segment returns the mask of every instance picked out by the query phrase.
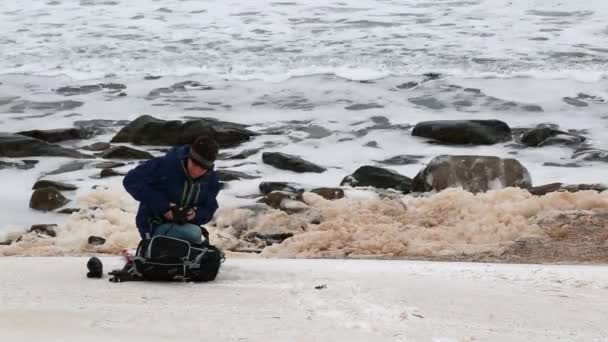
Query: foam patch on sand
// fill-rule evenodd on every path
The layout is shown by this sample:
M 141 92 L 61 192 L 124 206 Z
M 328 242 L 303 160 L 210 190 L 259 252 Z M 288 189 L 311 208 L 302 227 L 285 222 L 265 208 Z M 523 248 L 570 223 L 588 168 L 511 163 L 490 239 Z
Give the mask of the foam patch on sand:
M 256 210 L 239 208 L 221 208 L 209 228 L 212 242 L 228 250 L 251 248 L 251 241 L 245 237 L 252 232 L 264 235 L 290 233 L 294 235 L 280 243 L 263 248 L 261 256 L 268 257 L 306 258 L 325 257 L 332 258 L 355 257 L 426 257 L 484 253 L 499 254 L 516 240 L 528 238 L 548 238 L 537 223 L 539 217 L 546 218 L 573 211 L 602 211 L 608 209 L 608 192 L 583 191 L 575 193 L 557 192 L 538 197 L 515 187 L 475 194 L 458 189 L 449 189 L 429 197 L 416 197 L 407 196 L 389 199 L 360 199 L 344 198 L 332 202 L 312 193 L 304 193 L 304 202 L 311 208 L 305 212 L 289 215 L 282 211 L 271 209 Z M 140 238 L 134 223 L 137 204 L 125 192 L 113 190 L 97 190 L 80 197 L 79 203 L 84 209 L 72 215 L 66 224 L 57 228 L 57 238 L 52 238 L 30 233 L 23 236 L 20 241 L 8 246 L 0 246 L 0 255 L 78 255 L 94 253 L 118 254 L 125 249 L 135 248 Z M 100 246 L 87 244 L 90 235 L 105 237 L 106 243 Z

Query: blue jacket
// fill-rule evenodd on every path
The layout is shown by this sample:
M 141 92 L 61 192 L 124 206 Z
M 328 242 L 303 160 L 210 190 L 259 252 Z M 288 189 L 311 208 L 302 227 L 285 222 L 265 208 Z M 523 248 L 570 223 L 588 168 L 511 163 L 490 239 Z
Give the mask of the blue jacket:
M 143 239 L 147 233 L 151 234 L 153 229 L 156 225 L 164 223 L 163 214 L 170 210 L 170 202 L 183 207 L 196 207 L 196 216 L 190 223 L 201 225 L 211 220 L 218 207 L 216 197 L 220 188 L 218 177 L 214 170 L 209 170 L 201 177 L 197 179 L 192 179 L 187 172 L 186 161 L 190 149 L 189 145 L 171 148 L 165 156 L 153 158 L 139 165 L 127 173 L 123 180 L 123 184 L 128 193 L 140 203 L 136 219 L 136 224 Z

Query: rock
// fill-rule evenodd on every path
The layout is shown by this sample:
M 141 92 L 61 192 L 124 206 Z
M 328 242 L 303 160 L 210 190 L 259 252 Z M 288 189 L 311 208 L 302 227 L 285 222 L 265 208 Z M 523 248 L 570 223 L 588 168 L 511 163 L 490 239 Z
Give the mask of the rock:
M 344 108 L 347 110 L 355 111 L 364 110 L 378 108 L 384 108 L 384 106 L 374 103 L 370 103 L 366 104 L 356 104 L 350 105 Z
M 264 163 L 275 167 L 279 169 L 292 171 L 300 173 L 310 172 L 321 173 L 327 170 L 326 169 L 313 163 L 307 161 L 297 156 L 293 155 L 276 152 L 264 152 L 262 155 L 262 159 Z
M 436 98 L 429 96 L 426 96 L 422 97 L 412 98 L 408 99 L 409 102 L 417 105 L 431 109 L 437 110 L 444 109 L 446 106 L 438 100 Z
M 231 181 L 243 179 L 253 179 L 260 178 L 257 176 L 252 176 L 242 172 L 223 169 L 220 169 L 216 171 L 216 173 L 220 181 L 228 182 Z
M 588 103 L 579 99 L 575 98 L 568 97 L 564 97 L 563 100 L 566 103 L 573 106 L 580 107 L 587 107 L 588 105 Z
M 121 127 L 129 124 L 130 121 L 126 120 L 118 120 L 96 119 L 91 120 L 79 120 L 74 122 L 73 125 L 81 128 L 95 135 L 102 134 L 106 134 L 115 131 L 116 127 Z
M 146 98 L 146 99 L 151 100 L 167 95 L 177 92 L 183 92 L 189 90 L 212 90 L 214 87 L 204 85 L 196 81 L 184 81 L 175 84 L 169 87 L 155 89 L 150 92 Z
M 90 162 L 84 161 L 73 161 L 62 165 L 57 169 L 47 173 L 44 175 L 55 175 L 65 173 L 72 172 L 84 169 L 88 164 Z
M 461 187 L 465 190 L 476 193 L 506 187 L 516 187 L 527 188 L 531 187 L 531 178 L 528 170 L 515 159 L 503 159 L 493 156 L 442 155 L 435 158 L 414 177 L 412 184 L 412 192 L 440 191 L 450 187 Z
M 111 144 L 104 142 L 97 142 L 90 145 L 82 147 L 82 149 L 87 150 L 99 152 L 97 151 L 104 151 L 110 148 L 111 148 Z
M 69 100 L 67 101 L 47 102 L 43 102 L 21 101 L 9 108 L 10 113 L 23 113 L 27 111 L 35 110 L 42 111 L 50 111 L 55 112 L 69 110 L 82 106 L 85 103 L 78 101 L 73 101 Z
M 249 141 L 251 137 L 257 134 L 244 128 L 242 125 L 210 119 L 199 119 L 183 122 L 178 120 L 168 121 L 158 119 L 145 115 L 138 118 L 122 129 L 112 138 L 111 142 L 115 143 L 122 142 L 129 142 L 138 145 L 157 145 L 170 146 L 188 144 L 200 135 L 206 135 L 216 140 L 221 148 L 232 147 L 244 142 Z
M 261 182 L 259 186 L 260 193 L 264 195 L 268 194 L 274 191 L 283 191 L 295 193 L 303 192 L 304 188 L 300 185 L 296 183 L 280 182 Z
M 14 168 L 22 170 L 28 170 L 34 168 L 35 166 L 38 162 L 37 160 L 24 160 L 16 162 L 9 162 L 1 161 L 0 159 L 0 170 L 10 168 Z
M 343 190 L 339 188 L 334 188 L 322 187 L 320 188 L 316 188 L 311 190 L 310 192 L 315 193 L 328 200 L 333 200 L 340 199 L 344 197 L 344 192 Z
M 29 207 L 36 210 L 46 211 L 50 211 L 58 208 L 69 202 L 59 191 L 59 190 L 53 187 L 46 187 L 44 188 L 36 189 L 33 193 L 31 197 Z
M 526 111 L 529 112 L 543 112 L 543 108 L 541 106 L 537 105 L 532 105 L 528 104 L 530 105 L 522 105 L 521 108 Z
M 110 168 L 106 168 L 101 170 L 99 176 L 101 178 L 106 178 L 116 176 L 123 176 L 126 174 L 118 172 Z
M 27 232 L 33 232 L 40 235 L 46 235 L 52 237 L 56 237 L 56 233 L 55 228 L 59 225 L 55 224 L 38 224 L 36 225 L 32 225 L 29 231 Z
M 102 157 L 106 159 L 124 159 L 128 160 L 135 159 L 150 159 L 154 157 L 153 155 L 148 152 L 135 149 L 130 147 L 124 146 L 115 146 L 103 152 Z
M 89 236 L 88 240 L 88 244 L 97 246 L 105 244 L 106 240 L 105 238 L 94 236 Z
M 356 170 L 353 174 L 346 177 L 341 181 L 340 186 L 347 185 L 355 187 L 365 187 L 369 186 L 381 189 L 394 189 L 406 194 L 411 192 L 411 184 L 412 180 L 408 177 L 402 175 L 394 171 L 374 166 L 362 166 Z
M 382 164 L 391 165 L 405 165 L 414 164 L 418 163 L 418 159 L 424 158 L 424 156 L 416 155 L 399 155 L 383 160 L 377 161 L 375 161 Z
M 280 191 L 273 191 L 258 200 L 257 203 L 263 203 L 275 209 L 281 209 L 281 204 L 285 199 L 294 200 L 301 200 L 301 194 L 297 194 L 292 192 Z
M 498 120 L 439 120 L 437 121 L 428 121 L 417 123 L 412 132 L 412 136 L 418 136 L 433 139 L 440 142 L 451 144 L 471 144 L 475 145 L 482 144 L 494 144 L 511 140 L 511 130 L 507 124 Z
M 18 132 L 17 134 L 37 139 L 51 143 L 55 143 L 70 140 L 86 139 L 93 135 L 89 132 L 88 132 L 81 128 L 65 128 L 61 129 L 39 130 L 34 130 Z
M 58 214 L 70 214 L 78 212 L 82 209 L 79 208 L 67 208 L 57 211 Z
M 583 136 L 572 134 L 555 129 L 551 127 L 540 126 L 525 132 L 521 137 L 521 142 L 527 146 L 533 147 L 537 147 L 560 144 L 567 145 L 573 145 L 580 144 L 586 140 Z
M 62 147 L 58 145 L 52 144 L 33 138 L 15 134 L 0 133 L 0 157 L 10 157 L 12 158 L 38 156 L 56 156 L 76 158 L 83 158 L 90 157 L 75 150 Z
M 364 147 L 379 148 L 379 145 L 377 141 L 370 141 L 368 142 L 367 142 L 363 145 Z
M 100 84 L 89 85 L 77 86 L 70 86 L 60 87 L 54 91 L 60 94 L 66 96 L 70 96 L 82 94 L 87 94 L 103 90 L 109 90 L 113 93 L 119 92 L 127 88 L 124 84 L 106 83 L 102 83 Z
M 418 83 L 413 81 L 410 81 L 396 86 L 397 89 L 410 89 L 415 87 L 419 84 Z
M 74 185 L 66 183 L 48 180 L 39 180 L 33 185 L 32 190 L 35 190 L 47 187 L 53 187 L 61 191 L 73 191 L 78 189 L 78 187 Z
M 553 192 L 574 192 L 591 190 L 595 191 L 600 192 L 604 191 L 608 189 L 605 185 L 599 184 L 584 184 L 566 185 L 562 183 L 551 183 L 540 186 L 532 187 L 527 190 L 532 194 L 536 196 L 541 196 Z
M 264 149 L 261 148 L 256 148 L 258 149 L 247 149 L 237 153 L 237 154 L 230 156 L 229 156 L 225 159 L 232 160 L 241 159 L 245 159 L 260 152 L 260 151 Z
M 110 161 L 106 161 L 104 162 L 100 162 L 93 165 L 95 168 L 104 169 L 109 169 L 113 168 L 120 167 L 127 165 L 126 163 L 120 162 Z
M 12 241 L 13 240 L 7 240 L 5 241 L 0 241 L 0 246 L 6 246 L 11 245 Z
M 542 164 L 543 166 L 558 167 L 564 167 L 577 168 L 582 166 L 576 163 L 566 163 L 562 164 L 558 163 L 546 162 Z
M 310 209 L 310 207 L 305 203 L 300 200 L 291 199 L 289 198 L 284 198 L 280 203 L 279 209 L 291 215 L 291 214 L 302 213 Z
M 284 240 L 293 236 L 293 233 L 288 233 L 290 232 L 285 233 L 269 234 L 264 234 L 257 232 L 250 232 L 243 236 L 244 241 L 258 245 L 262 242 L 266 246 L 270 246 L 270 245 L 282 243 Z
M 608 150 L 604 150 L 592 148 L 581 148 L 576 150 L 573 154 L 571 158 L 586 161 L 595 161 L 608 162 Z

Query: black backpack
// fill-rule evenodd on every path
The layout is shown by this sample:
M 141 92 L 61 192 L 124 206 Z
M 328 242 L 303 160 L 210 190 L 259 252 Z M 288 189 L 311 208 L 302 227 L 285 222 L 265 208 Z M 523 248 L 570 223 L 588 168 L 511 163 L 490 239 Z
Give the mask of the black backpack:
M 118 282 L 142 280 L 157 281 L 184 281 L 203 282 L 214 281 L 225 258 L 223 252 L 215 246 L 203 243 L 199 245 L 190 243 L 184 240 L 165 236 L 156 236 L 150 239 L 144 239 L 139 243 L 136 254 L 125 266 L 122 270 L 117 270 L 109 273 L 112 277 L 109 281 Z

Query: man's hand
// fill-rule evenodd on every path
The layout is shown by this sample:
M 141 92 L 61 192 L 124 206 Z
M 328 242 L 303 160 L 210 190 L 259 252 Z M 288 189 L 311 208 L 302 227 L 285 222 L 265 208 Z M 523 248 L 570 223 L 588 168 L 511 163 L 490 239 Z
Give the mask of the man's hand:
M 188 211 L 186 216 L 188 221 L 192 221 L 194 218 L 196 214 L 196 208 L 190 208 Z
M 175 218 L 173 216 L 173 212 L 170 208 L 170 210 L 163 214 L 163 215 L 167 220 L 171 221 Z M 170 207 L 173 207 L 177 205 L 173 203 L 170 203 Z

